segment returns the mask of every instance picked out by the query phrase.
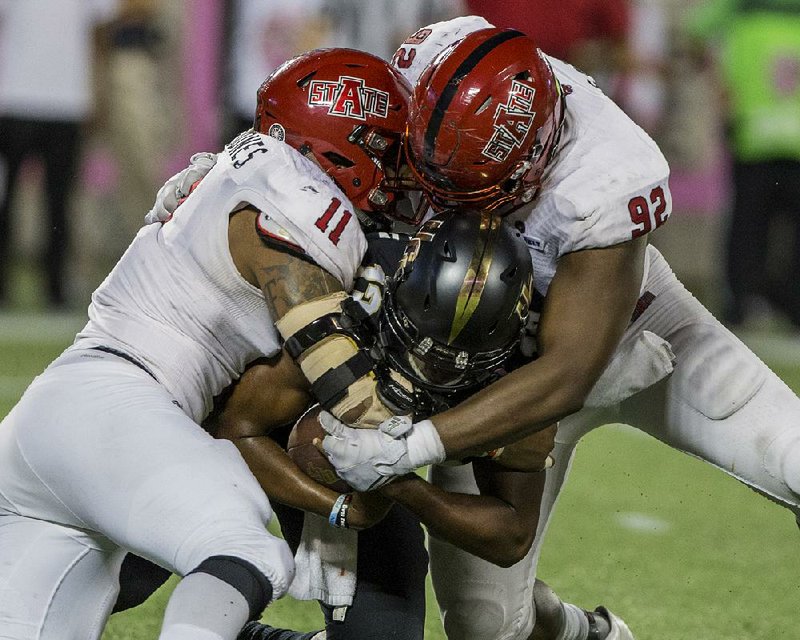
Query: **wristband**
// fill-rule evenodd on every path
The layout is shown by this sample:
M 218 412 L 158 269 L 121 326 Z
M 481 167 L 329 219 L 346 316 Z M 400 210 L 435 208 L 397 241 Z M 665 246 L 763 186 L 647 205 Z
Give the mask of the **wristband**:
M 328 518 L 329 525 L 336 528 L 348 528 L 347 523 L 347 514 L 352 498 L 352 494 L 341 494 L 335 501 Z

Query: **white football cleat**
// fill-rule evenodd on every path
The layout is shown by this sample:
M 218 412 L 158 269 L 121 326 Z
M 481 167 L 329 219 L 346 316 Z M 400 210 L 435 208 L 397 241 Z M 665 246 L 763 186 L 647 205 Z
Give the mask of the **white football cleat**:
M 625 622 L 617 616 L 604 607 L 600 606 L 595 609 L 595 613 L 603 616 L 610 622 L 610 630 L 604 640 L 635 640 L 634 636 Z

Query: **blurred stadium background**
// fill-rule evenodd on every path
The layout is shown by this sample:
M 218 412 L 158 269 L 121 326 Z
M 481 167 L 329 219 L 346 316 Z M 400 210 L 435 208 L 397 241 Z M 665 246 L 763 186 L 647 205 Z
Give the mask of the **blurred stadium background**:
M 352 45 L 389 56 L 404 37 L 424 23 L 466 11 L 460 0 L 385 2 L 381 0 L 238 0 L 136 1 L 131 1 L 158 37 L 146 48 L 145 70 L 120 87 L 118 71 L 126 68 L 126 51 L 107 46 L 100 48 L 97 112 L 86 124 L 80 175 L 71 200 L 72 219 L 68 309 L 48 310 L 37 262 L 43 243 L 42 167 L 35 160 L 25 164 L 12 242 L 14 266 L 9 302 L 0 309 L 0 416 L 5 415 L 33 377 L 67 344 L 84 322 L 89 296 L 128 244 L 162 180 L 184 166 L 193 151 L 218 149 L 248 119 L 246 102 L 254 98 L 257 84 L 275 64 L 299 51 L 327 44 Z M 603 604 L 625 617 L 640 640 L 784 640 L 800 637 L 794 615 L 800 596 L 800 533 L 790 515 L 714 470 L 625 427 L 613 425 L 592 433 L 581 443 L 571 479 L 550 531 L 540 575 L 565 598 L 588 608 Z M 681 279 L 713 311 L 719 308 L 724 290 L 721 263 L 730 186 L 721 104 L 712 66 L 690 46 L 683 27 L 685 12 L 702 0 L 632 0 L 625 65 L 598 70 L 610 91 L 659 143 L 672 165 L 673 216 L 653 237 Z M 770 308 L 740 335 L 797 391 L 800 387 L 800 336 L 786 318 Z M 103 640 L 146 640 L 157 637 L 165 589 L 143 607 L 114 618 Z M 270 623 L 301 629 L 315 629 L 322 620 L 314 604 L 283 600 L 267 610 Z M 428 638 L 443 639 L 434 601 L 430 600 Z M 773 254 L 774 269 L 781 269 L 789 259 L 779 250 Z M 137 162 L 146 164 L 145 178 L 133 180 Z M 778 247 L 790 234 L 775 233 Z M 121 116 L 127 127 L 114 126 Z
M 293 54 L 316 46 L 353 45 L 387 57 L 416 26 L 463 12 L 466 0 L 410 0 L 399 4 L 390 0 L 309 0 L 278 3 L 271 0 L 195 0 L 160 2 L 153 0 L 107 0 L 133 6 L 134 21 L 143 22 L 148 32 L 142 49 L 115 43 L 115 23 L 102 27 L 95 72 L 97 98 L 92 116 L 85 124 L 80 174 L 72 199 L 69 305 L 78 310 L 133 237 L 157 187 L 170 175 L 184 166 L 194 151 L 218 149 L 251 120 L 257 86 L 273 67 Z M 686 284 L 714 309 L 720 294 L 721 237 L 730 187 L 719 93 L 714 71 L 686 36 L 683 22 L 687 10 L 698 0 L 619 0 L 631 8 L 624 57 L 594 57 L 608 62 L 592 70 L 605 88 L 657 140 L 671 163 L 674 216 L 653 238 Z M 42 167 L 33 157 L 24 167 L 16 208 L 12 255 L 16 269 L 8 308 L 28 310 L 41 308 L 35 264 L 43 243 Z

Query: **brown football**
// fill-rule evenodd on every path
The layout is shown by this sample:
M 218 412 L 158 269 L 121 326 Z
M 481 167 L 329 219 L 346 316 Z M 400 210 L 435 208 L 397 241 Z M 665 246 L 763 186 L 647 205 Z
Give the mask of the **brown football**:
M 347 493 L 352 491 L 348 484 L 337 476 L 334 468 L 313 443 L 315 438 L 322 440 L 326 434 L 318 420 L 318 416 L 321 411 L 321 407 L 314 407 L 303 415 L 294 426 L 290 434 L 287 445 L 287 452 L 291 459 L 309 476 L 317 482 L 339 493 Z

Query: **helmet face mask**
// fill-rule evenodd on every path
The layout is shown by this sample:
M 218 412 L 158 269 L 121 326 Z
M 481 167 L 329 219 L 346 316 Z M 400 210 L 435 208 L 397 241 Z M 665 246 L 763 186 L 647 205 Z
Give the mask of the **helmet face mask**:
M 399 193 L 393 176 L 398 174 L 402 156 L 402 133 L 405 128 L 410 87 L 404 78 L 379 57 L 351 49 L 322 49 L 303 54 L 283 64 L 265 80 L 258 91 L 254 129 L 283 141 L 314 160 L 337 184 L 358 210 L 391 216 Z
M 446 395 L 480 386 L 495 374 L 497 370 L 518 345 L 516 340 L 506 348 L 490 353 L 471 353 L 467 350 L 454 348 L 419 333 L 392 295 L 388 291 L 384 301 L 384 311 L 381 331 L 384 338 L 385 355 L 389 365 L 417 386 L 427 391 Z
M 382 181 L 370 193 L 368 198 L 377 211 L 385 211 L 387 216 L 398 221 L 409 222 L 404 211 L 408 207 L 411 194 L 419 192 L 420 188 L 406 163 L 401 136 L 392 131 L 388 137 L 385 132 L 377 129 L 365 131 L 354 131 L 353 136 L 364 149 L 366 154 L 370 156 L 383 173 Z
M 463 382 L 467 372 L 463 370 L 461 371 L 453 370 L 449 367 L 438 365 L 423 356 L 416 355 L 414 351 L 406 351 L 406 360 L 411 370 L 416 374 L 417 378 L 437 387 L 438 388 L 453 388 Z M 424 348 L 429 345 L 423 340 L 421 347 Z M 445 360 L 446 364 L 451 363 Z
M 532 289 L 532 268 L 529 255 L 519 233 L 488 212 L 453 212 L 430 219 L 409 242 L 397 272 L 388 279 L 380 320 L 381 343 L 388 365 L 420 388 L 441 395 L 451 395 L 483 385 L 497 376 L 504 363 L 516 349 L 527 319 Z
M 520 32 L 509 29 L 488 28 L 472 32 L 440 53 L 422 74 L 413 94 L 409 111 L 409 123 L 404 140 L 404 152 L 414 175 L 436 210 L 459 206 L 490 210 L 504 216 L 535 198 L 548 164 L 555 153 L 563 122 L 564 106 L 563 93 L 548 61 L 531 39 Z

